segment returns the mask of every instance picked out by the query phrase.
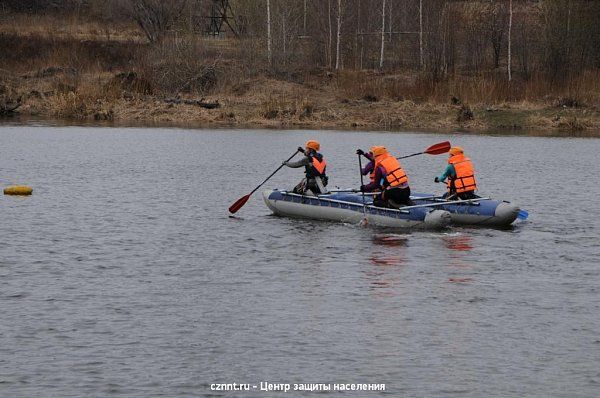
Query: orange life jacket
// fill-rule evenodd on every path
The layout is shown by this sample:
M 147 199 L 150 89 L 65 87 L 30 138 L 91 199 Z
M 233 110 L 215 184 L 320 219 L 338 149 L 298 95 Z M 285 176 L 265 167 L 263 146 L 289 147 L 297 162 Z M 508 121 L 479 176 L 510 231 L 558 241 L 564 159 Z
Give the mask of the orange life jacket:
M 326 161 L 324 157 L 319 153 L 316 152 L 309 155 L 311 161 L 309 165 L 307 165 L 305 169 L 307 178 L 312 178 L 318 176 L 325 176 L 326 165 Z
M 386 154 L 381 155 L 375 159 L 375 164 L 374 168 L 375 170 L 380 166 L 384 169 L 386 174 L 384 182 L 382 187 L 397 187 L 404 184 L 408 184 L 408 178 L 405 172 L 396 158 L 387 152 Z
M 473 164 L 470 159 L 463 154 L 457 154 L 449 158 L 448 163 L 453 165 L 455 170 L 456 176 L 454 177 L 450 177 L 447 182 L 448 190 L 451 192 L 461 193 L 465 192 L 474 191 L 477 189 Z

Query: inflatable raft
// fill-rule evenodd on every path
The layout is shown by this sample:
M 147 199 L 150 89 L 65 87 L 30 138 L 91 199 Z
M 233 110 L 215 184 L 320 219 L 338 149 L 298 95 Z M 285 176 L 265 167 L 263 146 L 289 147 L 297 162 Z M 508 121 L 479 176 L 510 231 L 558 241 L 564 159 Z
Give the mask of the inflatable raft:
M 276 215 L 299 218 L 304 218 L 352 223 L 359 223 L 364 217 L 364 211 L 370 225 L 399 228 L 420 229 L 438 229 L 448 226 L 452 220 L 448 211 L 430 207 L 426 204 L 414 206 L 404 209 L 393 209 L 376 207 L 372 205 L 372 197 L 365 196 L 366 208 L 363 204 L 362 194 L 348 193 L 334 193 L 325 195 L 313 196 L 300 195 L 285 191 L 273 190 L 266 190 L 262 193 L 266 204 Z
M 495 227 L 509 227 L 518 217 L 525 218 L 527 213 L 523 211 L 516 205 L 506 201 L 500 201 L 483 198 L 467 200 L 448 200 L 429 194 L 414 194 L 411 198 L 416 204 L 427 205 L 439 205 L 435 208 L 449 211 L 453 225 L 465 225 Z

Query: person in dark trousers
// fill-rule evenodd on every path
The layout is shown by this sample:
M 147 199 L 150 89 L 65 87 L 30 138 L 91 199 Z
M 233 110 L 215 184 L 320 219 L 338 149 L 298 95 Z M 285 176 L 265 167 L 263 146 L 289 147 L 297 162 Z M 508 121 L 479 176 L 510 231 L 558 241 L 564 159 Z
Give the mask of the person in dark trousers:
M 448 165 L 440 177 L 435 177 L 434 182 L 444 182 L 447 180 L 447 191 L 444 197 L 448 199 L 474 199 L 479 197 L 475 193 L 477 187 L 475 177 L 475 171 L 472 161 L 464 155 L 464 150 L 460 147 L 452 147 L 449 151 Z
M 305 143 L 305 148 L 298 147 L 298 151 L 302 152 L 305 156 L 297 162 L 286 161 L 282 163 L 291 168 L 296 168 L 305 167 L 305 177 L 293 190 L 294 193 L 305 195 L 313 195 L 324 194 L 328 192 L 326 188 L 328 182 L 328 178 L 326 174 L 326 160 L 320 152 L 320 143 L 314 140 L 310 140 Z
M 368 154 L 361 150 L 357 150 L 357 154 L 364 156 L 371 161 L 361 171 L 363 175 L 370 174 L 371 182 L 360 187 L 360 192 L 373 192 L 380 191 L 380 193 L 374 196 L 373 204 L 378 207 L 385 207 L 398 208 L 402 206 L 410 205 L 414 204 L 410 198 L 410 189 L 406 173 L 396 158 L 391 154 L 387 150 L 384 146 L 373 146 Z

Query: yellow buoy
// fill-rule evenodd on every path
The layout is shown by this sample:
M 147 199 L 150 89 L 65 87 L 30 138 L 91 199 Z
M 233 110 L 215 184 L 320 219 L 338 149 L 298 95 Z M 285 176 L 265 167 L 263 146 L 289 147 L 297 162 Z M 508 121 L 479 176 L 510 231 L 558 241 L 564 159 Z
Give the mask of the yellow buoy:
M 5 188 L 4 190 L 4 194 L 7 195 L 31 195 L 33 190 L 32 188 L 28 186 L 21 185 L 19 186 L 10 186 Z

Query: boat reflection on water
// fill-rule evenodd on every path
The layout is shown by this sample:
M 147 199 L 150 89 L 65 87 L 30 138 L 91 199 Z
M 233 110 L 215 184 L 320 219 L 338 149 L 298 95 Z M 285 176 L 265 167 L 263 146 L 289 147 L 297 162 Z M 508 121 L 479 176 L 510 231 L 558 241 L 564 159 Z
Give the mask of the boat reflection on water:
M 372 254 L 369 258 L 370 264 L 376 267 L 371 267 L 364 272 L 370 282 L 371 288 L 376 290 L 377 295 L 389 296 L 394 295 L 393 285 L 400 280 L 398 272 L 393 270 L 394 268 L 405 265 L 406 257 L 405 249 L 407 246 L 408 236 L 400 234 L 376 234 L 372 237 L 372 241 L 375 246 Z
M 390 246 L 396 247 L 401 246 L 406 246 L 408 239 L 408 235 L 398 234 L 375 234 L 372 239 L 372 240 L 375 245 Z
M 407 245 L 408 239 L 407 235 L 393 234 L 375 234 L 372 239 L 372 242 L 377 246 L 383 246 L 391 248 L 401 248 L 399 249 L 391 249 L 383 250 L 377 249 L 370 258 L 371 264 L 378 266 L 394 266 L 401 265 L 405 262 L 404 249 Z
M 448 249 L 461 252 L 467 251 L 471 251 L 473 248 L 472 244 L 473 240 L 471 236 L 465 235 L 446 235 L 442 239 Z
M 469 270 L 473 269 L 473 265 L 465 259 L 473 249 L 473 239 L 470 235 L 457 234 L 453 235 L 447 235 L 442 237 L 442 240 L 446 248 L 449 249 L 448 257 L 449 261 L 447 265 L 451 267 L 463 270 Z M 449 276 L 448 281 L 454 283 L 468 283 L 473 281 L 472 277 L 462 275 L 458 276 Z

